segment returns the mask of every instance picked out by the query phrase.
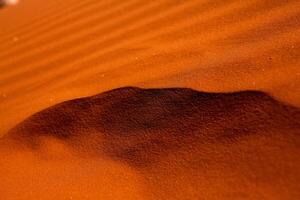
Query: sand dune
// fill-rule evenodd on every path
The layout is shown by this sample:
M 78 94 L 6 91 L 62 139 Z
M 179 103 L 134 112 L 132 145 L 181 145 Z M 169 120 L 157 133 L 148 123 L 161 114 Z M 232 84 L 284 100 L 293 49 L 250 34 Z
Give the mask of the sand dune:
M 16 6 L 2 9 L 0 13 L 0 70 L 0 89 L 1 95 L 0 114 L 4 124 L 0 127 L 2 135 L 10 128 L 36 111 L 65 100 L 95 94 L 106 90 L 129 85 L 148 87 L 188 87 L 204 91 L 233 91 L 255 89 L 266 91 L 277 98 L 297 106 L 300 106 L 299 77 L 299 1 L 266 0 L 260 1 L 251 0 L 235 1 L 153 1 L 155 2 L 133 0 L 122 2 L 116 0 L 106 1 L 51 1 L 23 0 Z
M 14 128 L 2 138 L 3 153 L 12 148 L 12 155 L 29 151 L 34 154 L 35 162 L 42 163 L 47 160 L 47 168 L 57 168 L 57 165 L 66 165 L 63 170 L 74 170 L 73 162 L 79 173 L 84 177 L 101 182 L 106 175 L 100 173 L 98 179 L 85 174 L 84 170 L 90 170 L 89 166 L 85 169 L 85 162 L 93 162 L 93 170 L 98 177 L 99 171 L 111 167 L 111 163 L 115 163 L 110 171 L 116 168 L 124 171 L 120 179 L 121 183 L 133 174 L 142 180 L 139 186 L 143 192 L 139 198 L 148 199 L 242 199 L 295 199 L 299 198 L 300 162 L 299 156 L 300 109 L 280 103 L 264 93 L 255 91 L 248 91 L 232 93 L 209 93 L 199 92 L 189 89 L 150 89 L 146 90 L 130 87 L 125 87 L 93 96 L 64 102 L 46 109 L 33 115 Z M 45 184 L 42 190 L 49 191 L 57 182 L 62 185 L 55 194 L 58 199 L 68 198 L 71 193 L 78 192 L 71 198 L 83 198 L 79 195 L 85 194 L 85 199 L 102 198 L 109 192 L 116 194 L 122 193 L 123 189 L 115 188 L 116 192 L 95 185 L 93 190 L 81 189 L 71 185 L 74 181 L 60 178 L 52 183 Z M 31 176 L 36 176 L 36 180 L 51 179 L 59 174 L 64 177 L 60 171 L 48 172 L 45 179 L 43 171 L 38 174 L 27 166 L 37 165 L 31 161 L 32 157 L 24 155 L 25 167 Z M 10 197 L 7 191 L 18 190 L 18 184 L 3 180 L 1 186 L 4 196 Z M 49 199 L 46 195 L 39 196 L 40 189 L 27 185 L 27 198 Z M 3 167 L 6 160 L 15 160 L 14 156 L 4 156 L 1 161 Z M 18 175 L 13 176 L 17 182 L 26 183 Z M 0 167 L 1 171 L 9 171 L 14 174 L 14 170 Z M 116 186 L 115 179 L 107 184 Z M 78 175 L 73 171 L 68 176 L 73 177 Z M 117 199 L 116 195 L 108 199 Z M 87 182 L 80 179 L 83 185 Z M 122 195 L 118 198 L 129 198 Z M 105 159 L 101 162 L 97 159 Z M 98 191 L 104 191 L 103 195 Z
M 299 53 L 300 31 L 300 2 L 296 0 L 183 0 L 165 0 L 155 1 L 133 0 L 126 1 L 112 0 L 101 1 L 95 0 L 80 1 L 76 0 L 21 0 L 17 5 L 0 7 L 0 136 L 4 135 L 16 125 L 35 113 L 46 108 L 67 100 L 89 96 L 113 89 L 130 85 L 147 88 L 167 88 L 171 87 L 190 88 L 200 91 L 222 93 L 255 90 L 266 92 L 277 106 L 283 104 L 300 108 L 300 57 Z M 124 198 L 138 199 L 145 198 L 144 191 L 134 192 L 145 180 L 127 165 L 109 159 L 104 161 L 112 170 L 108 174 L 128 174 L 127 179 L 123 179 L 123 183 L 130 181 L 135 188 L 124 186 L 127 197 L 119 193 L 113 199 Z M 167 173 L 162 171 L 155 173 L 161 173 L 161 184 L 168 188 L 161 188 L 160 199 L 173 198 L 169 196 L 169 187 L 190 189 L 185 180 L 194 180 L 193 178 L 179 173 L 182 168 L 178 167 L 178 174 L 170 177 L 173 181 L 163 182 Z M 211 179 L 203 180 L 202 191 L 209 193 L 208 199 L 223 199 L 207 191 L 226 191 L 235 179 L 225 183 L 220 180 L 214 189 L 204 189 L 206 184 L 211 184 L 212 179 L 226 172 L 219 168 L 211 173 Z M 71 172 L 65 178 L 69 181 L 75 177 L 73 172 L 84 170 L 81 160 L 77 160 L 71 156 L 68 162 L 78 163 L 73 167 L 66 163 Z M 47 176 L 41 172 L 48 165 L 47 161 L 40 166 L 40 160 L 35 160 L 35 156 L 29 156 L 31 165 L 28 169 L 35 169 L 40 172 L 44 181 Z M 99 177 L 107 177 L 99 170 L 87 167 Z M 100 192 L 106 200 L 112 188 L 107 188 Z M 178 177 L 183 178 L 182 184 L 166 186 L 170 183 L 175 183 Z M 16 152 L 15 162 L 21 164 L 25 162 Z M 270 195 L 274 189 L 256 187 Z M 249 141 L 253 146 L 267 141 L 262 139 L 258 141 Z M 293 149 L 285 159 L 294 159 Z M 53 191 L 49 198 L 60 198 Z M 241 199 L 242 194 L 227 197 Z M 157 187 L 152 183 L 153 188 L 146 191 L 156 191 Z M 280 195 L 275 192 L 272 197 L 280 199 Z M 151 199 L 156 198 L 155 194 L 146 194 Z M 26 177 L 26 173 L 20 169 L 19 174 Z M 170 162 L 176 163 L 176 157 L 171 157 Z M 280 183 L 277 187 L 279 192 L 284 183 Z M 219 147 L 226 152 L 226 145 Z M 65 167 L 58 164 L 59 171 Z M 9 171 L 0 171 L 0 175 L 7 173 Z M 7 166 L 12 167 L 12 162 L 7 162 Z M 10 190 L 12 198 L 17 196 Z M 269 155 L 278 154 L 271 150 Z M 280 130 L 287 128 L 275 126 Z M 257 199 L 256 195 L 248 198 Z M 240 183 L 246 187 L 248 183 Z M 57 147 L 56 139 L 53 146 Z M 57 174 L 55 168 L 52 174 Z M 283 190 L 282 195 L 288 195 Z M 66 152 L 63 144 L 62 151 Z M 42 186 L 39 191 L 43 194 Z M 240 188 L 236 184 L 233 188 Z M 92 187 L 90 194 L 94 194 Z M 73 186 L 79 188 L 80 184 Z M 81 195 L 76 197 L 84 199 Z M 278 133 L 280 138 L 283 133 Z M 253 181 L 257 178 L 253 175 Z M 0 193 L 4 193 L 0 187 Z M 90 161 L 92 166 L 94 161 Z

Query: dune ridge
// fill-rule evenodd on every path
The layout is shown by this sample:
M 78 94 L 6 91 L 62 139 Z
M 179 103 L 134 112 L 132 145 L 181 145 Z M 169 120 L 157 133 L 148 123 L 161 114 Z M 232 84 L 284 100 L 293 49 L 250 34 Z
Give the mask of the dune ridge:
M 4 8 L 0 13 L 0 71 L 0 117 L 5 120 L 0 128 L 1 136 L 19 122 L 41 109 L 65 100 L 95 94 L 99 92 L 128 85 L 134 85 L 142 87 L 186 87 L 209 92 L 223 92 L 245 90 L 262 90 L 281 100 L 300 107 L 299 78 L 299 1 L 266 0 L 190 1 L 175 1 L 165 0 L 153 2 L 132 0 L 123 2 L 117 0 L 101 1 L 90 0 L 86 1 L 53 1 L 23 0 L 16 6 Z
M 92 96 L 63 102 L 39 112 L 33 115 L 9 131 L 2 139 L 2 147 L 23 152 L 29 150 L 40 155 L 41 163 L 44 158 L 61 159 L 58 163 L 64 163 L 69 156 L 63 149 L 67 149 L 74 153 L 76 162 L 85 162 L 81 159 L 93 160 L 101 159 L 126 166 L 133 170 L 138 176 L 143 189 L 141 194 L 143 199 L 230 199 L 234 197 L 248 199 L 262 198 L 267 199 L 294 199 L 298 197 L 300 175 L 299 170 L 300 162 L 299 158 L 300 112 L 298 108 L 284 104 L 274 99 L 265 93 L 256 91 L 245 91 L 230 93 L 211 93 L 201 92 L 186 88 L 144 89 L 133 87 L 125 87 L 116 89 Z M 59 198 L 63 198 L 72 188 L 67 187 Z M 223 187 L 231 181 L 232 187 Z M 129 172 L 125 172 L 123 177 L 127 177 Z M 50 183 L 47 187 L 53 187 Z
M 300 86 L 299 24 L 300 4 L 298 0 L 164 0 L 156 1 L 134 0 L 123 1 L 117 0 L 22 0 L 15 6 L 6 6 L 0 8 L 0 137 L 4 136 L 0 141 L 0 198 L 7 200 L 52 199 L 168 199 L 299 199 L 299 128 Z M 101 123 L 92 115 L 85 114 L 84 109 L 93 111 L 92 107 L 96 107 L 95 113 L 104 116 Z M 138 87 L 113 90 L 129 85 Z M 183 108 L 185 115 L 178 114 L 178 109 Z M 133 116 L 126 121 L 122 114 Z M 137 108 L 130 104 L 131 100 L 137 102 Z M 120 105 L 125 105 L 135 109 L 127 110 Z M 108 100 L 112 103 L 103 103 L 102 98 Z M 128 138 L 122 132 L 132 133 Z M 74 109 L 81 118 L 73 114 Z M 54 119 L 58 117 L 69 122 Z M 122 95 L 129 98 L 120 100 Z M 186 137 L 180 137 L 180 133 L 184 133 Z M 142 130 L 141 137 L 136 134 Z M 85 126 L 86 120 L 91 124 Z M 138 103 L 142 99 L 144 104 Z

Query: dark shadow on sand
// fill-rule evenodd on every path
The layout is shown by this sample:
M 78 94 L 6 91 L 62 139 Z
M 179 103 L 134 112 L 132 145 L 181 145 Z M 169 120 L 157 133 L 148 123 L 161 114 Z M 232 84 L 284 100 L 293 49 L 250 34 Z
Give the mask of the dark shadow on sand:
M 265 93 L 257 91 L 245 91 L 230 93 L 206 93 L 184 88 L 150 89 L 142 89 L 134 87 L 125 87 L 106 92 L 93 96 L 72 100 L 61 103 L 46 109 L 33 115 L 9 131 L 2 140 L 9 140 L 21 146 L 25 146 L 34 149 L 39 149 L 39 138 L 43 136 L 52 137 L 64 141 L 79 150 L 87 148 L 95 153 L 101 152 L 109 157 L 126 163 L 135 167 L 143 167 L 154 163 L 168 153 L 189 145 L 200 146 L 208 142 L 233 143 L 244 137 L 251 135 L 260 134 L 267 136 L 279 130 L 290 130 L 283 134 L 299 136 L 300 124 L 300 112 L 298 108 L 286 105 L 274 99 Z M 72 142 L 80 140 L 80 143 Z

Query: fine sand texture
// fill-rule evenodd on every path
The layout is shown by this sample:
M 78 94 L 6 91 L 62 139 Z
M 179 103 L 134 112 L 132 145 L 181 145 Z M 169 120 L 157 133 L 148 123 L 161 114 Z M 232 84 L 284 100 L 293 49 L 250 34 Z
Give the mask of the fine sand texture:
M 300 109 L 280 103 L 263 92 L 249 91 L 230 93 L 208 93 L 182 88 L 160 89 L 143 89 L 131 87 L 117 89 L 96 95 L 64 102 L 46 109 L 33 115 L 9 131 L 0 141 L 0 147 L 2 154 L 0 172 L 7 171 L 1 176 L 15 178 L 11 182 L 5 177 L 0 184 L 4 197 L 10 198 L 13 192 L 22 192 L 22 198 L 33 199 L 57 199 L 76 198 L 92 199 L 96 198 L 115 199 L 244 199 L 299 199 L 300 163 Z M 119 165 L 123 175 L 118 175 L 122 183 L 118 185 L 113 181 L 105 183 L 113 186 L 115 191 L 100 185 L 103 180 L 121 172 L 109 172 L 114 175 L 98 174 L 105 166 L 111 170 L 110 165 L 98 159 L 104 159 Z M 122 191 L 127 184 L 122 182 L 129 174 L 125 167 L 131 169 L 140 181 L 140 194 L 133 184 L 130 193 Z M 36 166 L 32 164 L 31 158 L 39 164 L 46 161 L 47 170 L 57 167 L 57 163 L 64 166 L 64 169 L 48 172 L 34 173 Z M 22 168 L 21 174 L 27 178 L 22 181 L 18 170 L 8 164 L 21 152 L 23 164 L 16 166 Z M 93 164 L 92 169 L 96 171 L 95 178 L 85 174 L 84 162 L 99 161 Z M 77 173 L 68 171 L 75 166 L 65 166 L 66 160 L 71 158 L 77 162 L 76 166 L 82 167 Z M 72 184 L 90 184 L 90 180 L 100 183 L 93 185 L 93 191 L 76 187 Z M 62 180 L 66 177 L 65 170 L 69 173 L 67 178 L 81 176 L 88 177 L 88 181 Z M 51 196 L 41 195 L 37 185 L 44 191 L 50 192 Z M 53 181 L 40 187 L 41 178 Z M 33 172 L 38 182 L 32 180 L 27 170 Z M 75 192 L 86 196 L 71 195 Z M 23 153 L 30 151 L 31 157 Z M 61 184 L 61 188 L 56 188 L 56 184 Z M 107 192 L 111 192 L 111 196 L 107 197 Z
M 24 0 L 15 6 L 9 6 L 0 10 L 0 114 L 1 122 L 0 131 L 2 135 L 16 124 L 37 111 L 63 101 L 80 97 L 88 96 L 119 87 L 132 85 L 142 87 L 186 87 L 209 92 L 221 92 L 245 90 L 261 90 L 267 92 L 276 98 L 300 107 L 300 52 L 299 48 L 300 22 L 300 2 L 296 0 L 202 0 L 194 1 L 182 0 L 154 1 L 132 0 L 127 1 L 111 0 L 102 1 L 96 0 Z
M 0 138 L 0 199 L 9 200 L 46 199 L 234 199 L 300 199 L 299 163 L 300 53 L 300 2 L 296 0 L 164 0 L 155 1 L 135 0 L 122 1 L 117 0 L 22 0 L 10 7 L 0 3 Z

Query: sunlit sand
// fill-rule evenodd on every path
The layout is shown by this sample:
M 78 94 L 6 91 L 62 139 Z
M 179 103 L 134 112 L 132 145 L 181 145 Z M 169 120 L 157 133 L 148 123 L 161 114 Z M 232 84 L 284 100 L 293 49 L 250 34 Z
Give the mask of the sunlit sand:
M 225 0 L 175 1 L 167 0 L 155 1 L 133 0 L 126 1 L 112 0 L 103 1 L 91 0 L 82 1 L 78 0 L 29 0 L 6 1 L 15 6 L 1 6 L 0 12 L 0 136 L 4 136 L 11 129 L 36 112 L 68 100 L 85 97 L 126 86 L 135 86 L 143 88 L 190 88 L 198 91 L 219 93 L 255 90 L 264 92 L 277 102 L 299 110 L 300 104 L 300 36 L 300 2 L 296 0 Z M 93 199 L 97 198 L 112 199 L 198 199 L 194 186 L 198 188 L 204 199 L 294 199 L 299 196 L 299 157 L 299 126 L 288 126 L 270 127 L 270 134 L 274 134 L 271 140 L 262 137 L 239 142 L 234 149 L 222 143 L 216 146 L 215 153 L 209 155 L 211 170 L 202 165 L 202 175 L 210 177 L 197 180 L 192 176 L 198 169 L 190 166 L 182 167 L 178 158 L 186 159 L 200 154 L 192 154 L 188 151 L 179 151 L 166 157 L 167 161 L 159 164 L 151 171 L 141 171 L 119 160 L 117 161 L 108 156 L 87 159 L 76 156 L 63 144 L 46 140 L 43 151 L 20 151 L 10 148 L 1 151 L 0 184 L 0 200 L 2 195 L 7 199 Z M 224 162 L 233 161 L 227 166 L 212 161 L 220 159 L 221 152 L 228 152 L 242 157 L 224 157 Z M 267 162 L 267 174 L 262 164 L 261 171 L 251 174 L 251 168 L 263 160 Z M 246 168 L 251 175 L 247 176 L 252 181 L 245 181 L 236 174 L 244 174 Z M 239 151 L 249 145 L 249 152 L 243 158 Z M 290 133 L 294 131 L 298 137 L 283 137 L 282 133 Z M 233 175 L 231 169 L 240 164 L 242 168 Z M 270 163 L 274 164 L 274 174 L 271 173 Z M 171 172 L 164 169 L 170 169 L 170 163 L 174 163 Z M 286 158 L 285 162 L 275 161 L 280 158 Z M 253 149 L 260 147 L 258 155 Z M 286 116 L 296 119 L 293 113 Z M 233 193 L 242 188 L 243 192 Z M 204 149 L 212 148 L 204 145 Z M 268 178 L 260 175 L 268 174 Z M 251 184 L 256 182 L 265 184 Z

